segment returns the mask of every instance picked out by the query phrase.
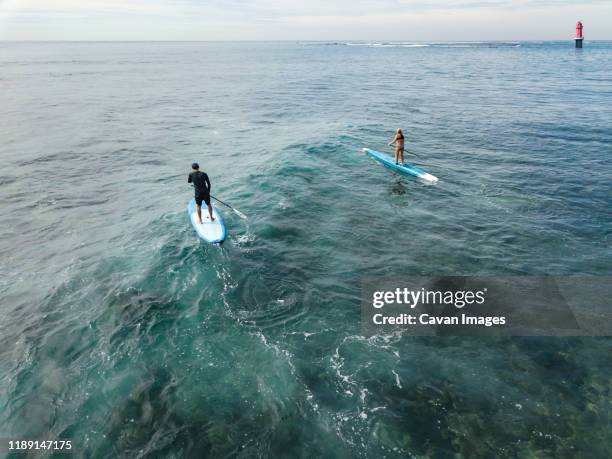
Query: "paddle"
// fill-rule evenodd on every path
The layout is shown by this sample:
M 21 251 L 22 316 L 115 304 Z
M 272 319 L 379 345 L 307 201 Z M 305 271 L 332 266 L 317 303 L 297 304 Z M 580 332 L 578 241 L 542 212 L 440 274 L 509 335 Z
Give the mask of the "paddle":
M 413 151 L 411 151 L 405 150 L 405 153 L 409 153 L 408 154 L 416 156 L 418 158 L 422 158 L 421 156 L 417 154 Z M 391 148 L 391 146 L 389 146 L 387 147 Z
M 211 195 L 212 198 L 214 199 L 218 202 L 226 206 L 231 209 L 239 216 L 244 219 L 247 219 L 247 216 L 235 208 L 228 204 L 222 201 L 215 197 L 216 196 Z
M 239 216 L 244 219 L 247 219 L 247 216 L 235 208 L 228 204 L 222 201 L 215 197 L 216 196 L 211 195 L 211 198 L 215 199 L 215 200 L 231 209 Z

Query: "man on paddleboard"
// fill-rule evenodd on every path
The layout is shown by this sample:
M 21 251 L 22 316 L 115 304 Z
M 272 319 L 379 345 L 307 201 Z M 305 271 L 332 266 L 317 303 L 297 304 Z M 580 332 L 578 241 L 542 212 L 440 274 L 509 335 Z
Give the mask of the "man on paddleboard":
M 193 183 L 195 191 L 195 199 L 197 207 L 197 214 L 199 219 L 199 223 L 203 225 L 201 211 L 202 202 L 204 201 L 207 206 L 211 221 L 215 220 L 210 202 L 210 194 L 211 184 L 208 175 L 205 173 L 200 171 L 198 163 L 192 163 L 192 171 L 188 177 L 188 183 Z

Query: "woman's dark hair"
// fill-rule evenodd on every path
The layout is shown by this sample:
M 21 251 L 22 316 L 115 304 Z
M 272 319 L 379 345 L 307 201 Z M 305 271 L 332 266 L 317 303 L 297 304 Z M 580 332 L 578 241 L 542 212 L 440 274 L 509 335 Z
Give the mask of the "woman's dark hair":
M 197 163 L 193 163 L 192 165 L 192 169 L 197 170 L 199 169 L 199 164 Z

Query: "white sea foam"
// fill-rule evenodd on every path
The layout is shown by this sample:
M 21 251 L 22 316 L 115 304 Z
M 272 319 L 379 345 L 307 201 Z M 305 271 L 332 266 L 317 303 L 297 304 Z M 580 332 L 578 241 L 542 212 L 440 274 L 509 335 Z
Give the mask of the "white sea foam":
M 519 47 L 522 45 L 518 42 L 497 42 L 475 41 L 464 42 L 346 42 L 342 44 L 346 46 L 369 47 L 396 48 L 415 48 L 428 47 L 451 48 L 487 48 L 510 47 Z
M 348 42 L 343 45 L 350 46 L 377 47 L 402 47 L 406 48 L 421 47 L 426 47 L 431 45 L 423 43 L 405 42 Z

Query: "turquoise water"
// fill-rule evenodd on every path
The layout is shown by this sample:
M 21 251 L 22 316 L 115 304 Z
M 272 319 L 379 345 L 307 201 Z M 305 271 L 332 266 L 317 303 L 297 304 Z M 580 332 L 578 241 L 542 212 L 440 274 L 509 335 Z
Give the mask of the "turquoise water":
M 361 338 L 359 285 L 362 276 L 423 275 L 611 275 L 612 229 L 612 43 L 590 42 L 580 51 L 565 43 L 449 43 L 424 45 L 385 43 L 0 43 L 0 260 L 0 438 L 72 438 L 76 457 L 506 457 L 609 457 L 612 453 L 612 340 L 605 338 Z M 214 194 L 247 214 L 247 221 L 222 208 L 230 236 L 220 248 L 199 242 L 184 212 L 192 193 L 185 180 L 194 159 L 210 174 Z M 383 150 L 398 126 L 405 130 L 409 160 L 441 179 L 432 187 L 379 166 L 360 152 L 363 146 Z

